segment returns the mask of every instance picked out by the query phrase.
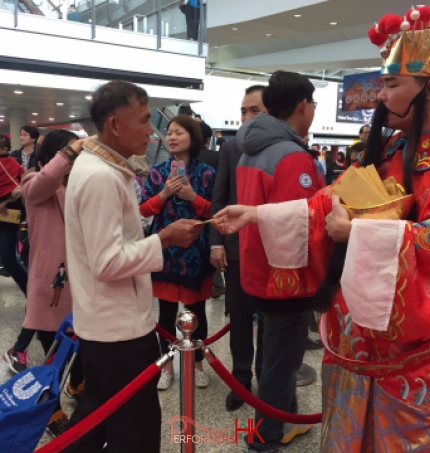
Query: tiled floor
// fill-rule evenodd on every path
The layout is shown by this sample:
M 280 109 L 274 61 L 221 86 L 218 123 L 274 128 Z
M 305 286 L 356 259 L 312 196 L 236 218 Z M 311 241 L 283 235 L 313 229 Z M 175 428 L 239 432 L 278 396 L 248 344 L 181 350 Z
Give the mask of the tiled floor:
M 225 407 L 225 400 L 228 390 L 226 386 L 206 363 L 205 367 L 210 377 L 210 386 L 205 389 L 196 389 L 196 421 L 204 427 L 214 430 L 230 429 L 234 433 L 235 418 L 238 418 L 238 425 L 242 427 L 247 426 L 248 418 L 252 418 L 254 412 L 249 406 L 243 406 L 235 412 L 226 412 Z M 11 279 L 0 277 L 0 351 L 3 352 L 13 345 L 24 315 L 24 298 Z M 178 371 L 179 367 L 178 358 L 175 358 L 175 369 L 176 377 L 171 388 L 164 392 L 159 393 L 163 413 L 162 436 L 162 453 L 180 453 L 180 446 L 171 442 L 169 419 L 175 415 L 179 415 L 179 380 Z M 321 382 L 319 378 L 316 383 L 309 386 L 298 388 L 299 404 L 302 413 L 312 413 L 321 411 Z M 289 453 L 319 453 L 319 442 L 320 426 L 317 425 L 308 433 L 300 438 L 296 438 L 287 449 Z M 207 311 L 210 336 L 221 328 L 229 321 L 224 315 L 224 299 L 220 299 L 207 302 Z M 212 453 L 218 452 L 239 453 L 246 451 L 244 443 L 240 439 L 238 444 L 197 445 L 196 451 Z M 228 335 L 212 345 L 212 349 L 229 370 L 231 365 Z M 320 375 L 320 364 L 322 356 L 322 350 L 305 353 L 305 362 L 315 367 Z M 30 346 L 31 365 L 40 364 L 43 360 L 41 348 L 36 340 Z M 5 362 L 0 359 L 0 383 L 6 381 L 11 375 Z M 51 439 L 45 434 L 41 439 L 40 446 Z M 70 412 L 74 407 L 66 400 L 65 405 Z M 157 305 L 154 301 L 154 313 L 157 313 Z M 252 389 L 256 391 L 255 381 Z

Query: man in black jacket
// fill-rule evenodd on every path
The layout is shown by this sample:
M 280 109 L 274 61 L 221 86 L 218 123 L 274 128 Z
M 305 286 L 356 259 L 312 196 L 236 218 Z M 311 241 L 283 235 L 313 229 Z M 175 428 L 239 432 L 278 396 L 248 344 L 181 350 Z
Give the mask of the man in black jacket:
M 223 236 L 211 227 L 211 262 L 214 267 L 225 272 L 226 288 L 226 307 L 230 314 L 231 327 L 230 332 L 230 346 L 233 364 L 232 375 L 250 391 L 252 376 L 252 364 L 254 357 L 253 334 L 253 319 L 255 311 L 249 296 L 244 292 L 240 283 L 239 242 L 238 234 Z M 211 215 L 228 205 L 237 203 L 236 190 L 236 168 L 242 153 L 237 146 L 235 139 L 231 139 L 221 147 L 220 156 L 212 202 Z M 263 85 L 257 85 L 247 88 L 241 107 L 241 118 L 242 122 L 255 117 L 262 111 L 266 111 L 262 99 Z M 257 343 L 257 350 L 255 367 L 257 378 L 259 378 L 261 368 L 262 334 L 262 324 L 259 319 Z M 231 391 L 226 400 L 226 409 L 232 411 L 243 405 L 243 401 Z
M 213 134 L 212 130 L 208 124 L 202 121 L 199 122 L 202 133 L 204 145 L 201 150 L 199 154 L 198 159 L 207 164 L 211 166 L 218 172 L 219 158 L 220 160 L 220 153 L 209 149 L 210 142 Z M 223 277 L 220 270 L 218 268 L 213 277 L 212 298 L 219 298 L 223 294 L 225 294 L 225 285 Z
M 39 132 L 37 128 L 32 126 L 23 126 L 20 131 L 20 144 L 23 145 L 21 149 L 14 151 L 9 154 L 17 160 L 19 164 L 23 166 L 25 170 L 28 170 L 34 168 L 36 163 L 36 145 L 39 138 Z
M 201 120 L 199 123 L 202 133 L 204 145 L 201 150 L 198 156 L 198 159 L 207 164 L 211 166 L 217 171 L 219 163 L 220 156 L 219 152 L 211 150 L 207 147 L 211 144 L 210 143 L 213 133 L 212 134 L 212 130 L 208 124 Z

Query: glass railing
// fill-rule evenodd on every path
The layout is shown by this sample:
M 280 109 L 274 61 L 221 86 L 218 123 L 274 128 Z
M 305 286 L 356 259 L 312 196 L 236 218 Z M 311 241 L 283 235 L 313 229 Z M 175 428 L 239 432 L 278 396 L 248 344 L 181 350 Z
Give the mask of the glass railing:
M 189 2 L 183 7 L 179 8 L 180 2 L 176 0 L 65 0 L 13 0 L 0 0 L 0 9 L 8 10 L 16 13 L 16 19 L 19 23 L 19 14 L 39 14 L 50 18 L 66 20 L 77 23 L 88 24 L 89 34 L 93 39 L 97 37 L 97 31 L 102 27 L 108 27 L 149 36 L 151 36 L 154 48 L 170 50 L 175 44 L 168 44 L 167 38 L 181 40 L 196 41 L 199 45 L 194 47 L 199 55 L 203 55 L 203 43 L 206 43 L 206 0 L 198 0 L 198 7 L 193 7 L 194 1 Z M 14 10 L 17 4 L 17 11 Z
M 0 0 L 0 10 L 6 10 L 11 11 L 13 12 L 15 8 L 15 2 L 10 0 Z
M 16 4 L 17 4 L 17 9 L 18 13 L 32 14 L 39 15 L 44 15 L 42 10 L 40 10 L 39 5 L 31 0 L 18 0 Z M 0 0 L 0 10 L 5 10 L 13 12 L 15 11 L 15 0 Z
M 160 16 L 161 18 L 161 35 L 164 37 L 171 37 L 181 39 L 186 39 L 186 18 L 185 16 L 178 7 L 178 2 L 176 2 L 166 5 L 162 8 Z M 120 23 L 120 28 L 140 33 L 151 34 L 156 34 L 158 25 L 158 20 L 159 14 L 157 10 L 149 11 L 147 14 L 134 14 L 133 16 L 123 19 Z
M 189 3 L 180 9 L 178 0 L 165 4 L 159 11 L 157 8 L 144 14 L 135 14 L 122 20 L 119 24 L 121 29 L 147 34 L 156 34 L 159 26 L 161 36 L 167 38 L 185 39 L 195 41 L 200 41 L 200 36 L 203 43 L 206 39 L 206 1 L 201 1 L 198 8 L 193 7 Z

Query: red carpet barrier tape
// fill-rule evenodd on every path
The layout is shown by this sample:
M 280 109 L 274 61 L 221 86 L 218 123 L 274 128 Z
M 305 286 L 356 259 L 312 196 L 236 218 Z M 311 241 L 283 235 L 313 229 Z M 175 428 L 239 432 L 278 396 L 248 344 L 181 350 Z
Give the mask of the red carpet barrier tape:
M 151 365 L 129 384 L 113 397 L 88 416 L 61 435 L 46 445 L 35 451 L 38 453 L 58 453 L 88 432 L 103 421 L 130 399 L 148 383 L 158 375 L 161 369 L 160 366 L 155 363 Z
M 299 424 L 316 424 L 321 423 L 322 417 L 321 413 L 306 415 L 288 413 L 275 408 L 265 403 L 243 387 L 230 373 L 216 356 L 212 352 L 208 347 L 205 351 L 205 356 L 214 370 L 232 391 L 241 399 L 246 403 L 269 417 L 288 423 Z
M 216 341 L 226 334 L 230 329 L 230 323 L 229 323 L 225 326 L 219 331 L 212 336 L 203 341 L 203 343 L 207 346 L 208 346 Z M 168 332 L 162 327 L 158 324 L 156 324 L 156 330 L 159 335 L 166 340 L 170 341 L 171 342 L 179 341 L 179 339 L 172 335 Z

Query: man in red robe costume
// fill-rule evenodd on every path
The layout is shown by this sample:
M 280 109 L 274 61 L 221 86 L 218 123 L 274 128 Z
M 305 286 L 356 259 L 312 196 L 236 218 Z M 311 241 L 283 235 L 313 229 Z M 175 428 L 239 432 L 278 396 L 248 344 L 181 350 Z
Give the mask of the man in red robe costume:
M 430 7 L 422 6 L 407 12 L 406 18 L 387 14 L 369 33 L 371 41 L 381 47 L 383 62 L 381 74 L 382 88 L 366 150 L 357 166 L 375 165 L 382 180 L 392 176 L 416 201 L 406 220 L 352 219 L 329 187 L 319 192 L 311 199 L 255 207 L 233 206 L 220 211 L 216 216 L 221 219 L 218 228 L 223 233 L 235 232 L 249 223 L 258 224 L 267 257 L 272 268 L 267 294 L 302 297 L 316 294 L 315 304 L 323 313 L 320 329 L 326 348 L 323 364 L 323 392 L 322 451 L 327 453 L 430 452 L 430 151 Z M 387 138 L 382 127 L 393 129 L 393 134 Z

